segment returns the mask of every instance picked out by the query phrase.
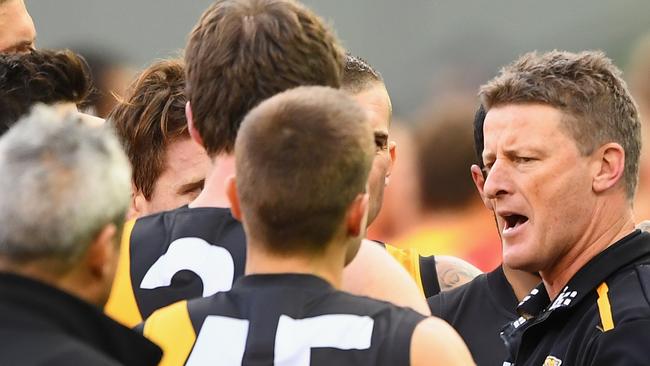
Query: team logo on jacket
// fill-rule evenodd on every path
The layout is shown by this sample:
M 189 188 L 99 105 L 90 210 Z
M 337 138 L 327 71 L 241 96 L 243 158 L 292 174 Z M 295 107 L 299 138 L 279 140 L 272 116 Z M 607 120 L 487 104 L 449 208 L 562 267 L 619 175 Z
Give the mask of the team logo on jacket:
M 562 364 L 562 360 L 559 359 L 553 356 L 550 356 L 549 354 L 545 360 L 543 366 L 559 366 Z

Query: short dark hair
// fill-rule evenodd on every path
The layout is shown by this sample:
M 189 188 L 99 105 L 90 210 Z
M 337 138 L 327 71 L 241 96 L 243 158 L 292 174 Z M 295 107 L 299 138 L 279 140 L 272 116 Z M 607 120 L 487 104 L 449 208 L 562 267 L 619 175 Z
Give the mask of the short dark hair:
M 419 200 L 422 207 L 427 210 L 456 209 L 465 207 L 475 196 L 475 188 L 472 181 L 469 177 L 470 166 L 475 161 L 475 151 L 472 142 L 472 129 L 469 124 L 473 114 L 472 103 L 463 99 L 446 101 L 440 104 L 428 118 L 422 120 L 415 132 L 417 174 L 420 190 Z
M 275 253 L 319 253 L 330 242 L 339 229 L 347 209 L 358 194 L 364 192 L 375 151 L 373 134 L 364 111 L 346 92 L 325 87 L 300 87 L 272 97 L 251 111 L 244 120 L 235 145 L 237 188 L 248 235 L 257 239 Z
M 185 85 L 185 72 L 182 60 L 173 59 L 156 62 L 143 71 L 131 85 L 124 99 L 120 100 L 108 117 L 109 122 L 113 125 L 124 147 L 128 157 L 133 167 L 133 184 L 143 194 L 146 199 L 150 199 L 155 187 L 155 183 L 165 169 L 166 163 L 166 150 L 169 144 L 177 139 L 189 136 L 185 114 L 186 97 L 184 93 Z
M 51 104 L 65 102 L 78 104 L 82 103 L 92 89 L 87 64 L 82 57 L 69 50 L 62 50 L 58 51 L 41 49 L 22 54 L 0 54 L 0 134 L 4 134 L 19 118 L 27 113 L 35 103 Z
M 483 158 L 482 154 L 484 149 L 484 133 L 483 128 L 486 115 L 486 111 L 483 105 L 481 104 L 475 113 L 473 124 L 474 147 L 476 156 L 476 163 L 482 170 L 484 167 Z
M 641 145 L 641 126 L 637 108 L 621 76 L 621 72 L 602 51 L 585 51 L 578 53 L 556 50 L 540 54 L 533 52 L 525 54 L 501 70 L 499 75 L 480 88 L 480 96 L 483 104 L 488 111 L 493 107 L 511 104 L 540 103 L 556 108 L 563 113 L 562 125 L 573 139 L 582 154 L 589 154 L 603 144 L 609 142 L 619 143 L 625 151 L 625 163 L 623 181 L 628 198 L 633 198 L 638 180 L 638 170 Z
M 297 2 L 289 0 L 222 0 L 216 2 L 206 10 L 191 33 L 186 49 L 187 79 L 187 95 L 191 103 L 194 123 L 210 156 L 232 151 L 240 124 L 245 114 L 262 101 L 280 92 L 300 85 L 320 85 L 339 88 L 344 61 L 344 53 L 333 33 L 318 16 Z
M 366 60 L 348 53 L 346 56 L 346 60 L 342 82 L 342 88 L 354 94 L 358 93 L 366 89 L 370 86 L 376 84 L 383 84 L 383 79 L 380 73 L 373 68 Z

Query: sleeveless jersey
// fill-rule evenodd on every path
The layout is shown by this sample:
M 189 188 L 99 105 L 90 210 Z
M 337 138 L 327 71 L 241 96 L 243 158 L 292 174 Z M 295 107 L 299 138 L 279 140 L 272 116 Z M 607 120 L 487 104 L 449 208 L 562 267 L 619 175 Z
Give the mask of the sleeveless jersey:
M 127 326 L 132 327 L 148 317 L 155 310 L 181 300 L 210 295 L 230 289 L 234 280 L 244 274 L 245 259 L 246 253 L 245 236 L 242 225 L 232 217 L 229 209 L 208 207 L 192 208 L 185 207 L 148 216 L 127 222 L 123 233 L 119 263 L 110 296 L 105 309 L 106 313 Z
M 146 319 L 153 311 L 181 300 L 209 296 L 217 292 L 229 290 L 234 280 L 244 274 L 246 251 L 246 239 L 241 223 L 233 218 L 229 209 L 212 207 L 189 208 L 185 206 L 174 210 L 155 214 L 127 222 L 123 232 L 119 262 L 110 296 L 105 308 L 106 313 L 125 325 L 132 327 Z M 387 250 L 410 274 L 427 297 L 435 295 L 439 289 L 434 257 L 421 257 L 412 249 L 405 250 L 382 244 Z
M 411 340 L 414 329 L 425 317 L 413 310 L 335 290 L 330 284 L 318 277 L 302 274 L 261 274 L 242 277 L 236 281 L 231 291 L 219 293 L 209 297 L 180 302 L 155 312 L 139 329 L 148 338 L 159 344 L 164 352 L 161 366 L 200 365 L 269 365 L 296 366 L 409 365 Z

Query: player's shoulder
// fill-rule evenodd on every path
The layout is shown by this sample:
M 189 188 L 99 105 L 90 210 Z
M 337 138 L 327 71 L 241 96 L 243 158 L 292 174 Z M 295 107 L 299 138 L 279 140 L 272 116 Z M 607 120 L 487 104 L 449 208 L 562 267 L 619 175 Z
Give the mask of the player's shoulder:
M 427 301 L 433 315 L 445 319 L 449 319 L 450 312 L 454 312 L 458 310 L 462 303 L 469 299 L 474 302 L 477 299 L 485 299 L 489 294 L 489 287 L 486 273 L 482 273 L 466 283 L 458 287 L 445 291 L 439 293 L 434 296 L 428 298 Z
M 351 294 L 343 291 L 334 291 L 324 302 L 324 306 L 329 308 L 332 312 L 342 312 L 375 318 L 398 319 L 408 318 L 412 321 L 419 322 L 427 317 L 409 307 L 396 305 L 390 302 L 376 299 L 364 296 Z
M 218 207 L 202 207 L 190 208 L 186 205 L 172 210 L 160 212 L 145 216 L 135 219 L 135 227 L 152 227 L 161 228 L 159 227 L 171 228 L 178 225 L 182 225 L 190 220 L 195 225 L 214 220 L 226 223 L 237 222 L 232 215 L 230 209 Z

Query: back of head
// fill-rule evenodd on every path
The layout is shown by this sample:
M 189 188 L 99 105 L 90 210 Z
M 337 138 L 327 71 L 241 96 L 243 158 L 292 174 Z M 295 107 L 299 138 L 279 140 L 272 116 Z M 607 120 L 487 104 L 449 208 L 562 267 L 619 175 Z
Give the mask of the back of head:
M 53 104 L 58 103 L 81 103 L 92 89 L 87 66 L 83 59 L 71 51 L 33 50 L 27 54 L 0 55 L 0 134 L 4 132 L 23 115 L 27 113 L 35 103 Z
M 127 94 L 111 112 L 108 118 L 110 122 L 114 127 L 124 147 L 132 166 L 137 167 L 133 173 L 133 179 L 136 190 L 142 192 L 146 199 L 150 199 L 153 193 L 155 183 L 164 170 L 167 146 L 178 138 L 189 137 L 185 115 L 185 72 L 183 62 L 179 60 L 165 60 L 153 64 L 143 71 L 130 87 Z
M 191 103 L 194 123 L 202 138 L 209 155 L 232 152 L 239 126 L 246 113 L 262 101 L 284 90 L 303 85 L 316 85 L 340 87 L 344 55 L 335 36 L 318 16 L 297 2 L 290 0 L 219 0 L 206 10 L 192 32 L 186 49 L 185 58 L 187 66 L 187 96 Z
M 372 67 L 368 62 L 361 58 L 348 53 L 346 56 L 346 60 L 343 75 L 341 88 L 353 94 L 356 94 L 365 90 L 372 86 L 384 83 L 381 74 Z
M 130 167 L 118 142 L 110 129 L 86 126 L 75 114 L 63 115 L 49 107 L 36 106 L 30 114 L 21 120 L 0 139 L 0 192 L 0 256 L 7 262 L 15 264 L 41 260 L 55 260 L 64 269 L 74 266 L 98 233 L 109 223 L 120 227 L 129 204 L 130 188 Z M 55 271 L 54 267 L 46 267 L 43 271 Z
M 473 123 L 473 129 L 475 156 L 475 162 L 481 169 L 484 168 L 483 158 L 482 156 L 484 148 L 484 133 L 483 128 L 486 115 L 486 111 L 483 105 L 481 104 L 475 113 Z
M 264 102 L 248 114 L 237 137 L 236 150 L 237 188 L 248 235 L 267 245 L 269 250 L 278 253 L 312 253 L 322 251 L 340 229 L 346 210 L 352 202 L 365 188 L 374 153 L 372 132 L 362 109 L 344 92 L 324 87 L 301 87 L 280 94 Z
M 431 116 L 421 121 L 415 132 L 416 160 L 420 202 L 422 209 L 427 211 L 463 209 L 475 196 L 475 188 L 469 176 L 469 170 L 475 159 L 475 152 L 472 142 L 473 131 L 469 123 L 472 119 L 473 111 L 473 104 L 471 100 L 462 98 L 447 100 L 432 109 Z
M 556 108 L 563 113 L 562 126 L 576 142 L 577 146 L 584 155 L 589 154 L 602 145 L 609 142 L 615 142 L 623 147 L 625 154 L 624 180 L 626 193 L 629 198 L 633 198 L 638 178 L 638 166 L 641 145 L 640 124 L 637 108 L 621 76 L 620 70 L 600 51 L 587 51 L 576 53 L 561 51 L 552 51 L 540 54 L 534 52 L 526 54 L 501 70 L 499 75 L 481 87 L 480 94 L 483 104 L 488 112 L 493 107 L 511 104 L 540 103 Z

